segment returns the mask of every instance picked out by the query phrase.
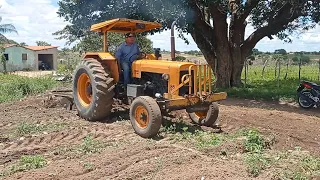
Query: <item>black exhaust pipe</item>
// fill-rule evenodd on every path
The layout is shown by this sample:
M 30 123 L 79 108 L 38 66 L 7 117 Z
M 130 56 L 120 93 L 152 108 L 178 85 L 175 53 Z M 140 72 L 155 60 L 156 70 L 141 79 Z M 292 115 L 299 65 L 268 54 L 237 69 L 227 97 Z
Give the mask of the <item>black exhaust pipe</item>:
M 172 61 L 175 61 L 175 43 L 174 30 L 174 26 L 177 20 L 173 21 L 173 22 L 171 26 L 171 57 Z

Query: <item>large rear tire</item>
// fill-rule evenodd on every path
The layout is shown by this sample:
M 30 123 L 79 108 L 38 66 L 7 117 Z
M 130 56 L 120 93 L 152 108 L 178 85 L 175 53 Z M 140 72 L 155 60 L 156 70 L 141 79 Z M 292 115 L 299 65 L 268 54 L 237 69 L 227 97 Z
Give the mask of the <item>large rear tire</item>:
M 209 110 L 206 112 L 197 112 L 189 113 L 189 116 L 192 121 L 196 124 L 210 127 L 213 126 L 218 125 L 218 124 L 219 107 L 217 103 L 213 103 L 209 106 Z
M 74 74 L 73 83 L 73 92 L 74 102 L 80 117 L 90 121 L 97 121 L 102 120 L 108 116 L 111 112 L 113 102 L 114 102 L 113 98 L 115 94 L 114 91 L 114 80 L 107 71 L 101 64 L 98 60 L 90 58 L 88 59 L 84 59 L 76 69 Z
M 137 134 L 144 138 L 150 138 L 155 136 L 158 132 L 162 124 L 162 116 L 160 108 L 156 101 L 152 97 L 146 96 L 142 96 L 135 98 L 132 103 L 130 109 L 130 120 L 133 127 L 133 128 Z

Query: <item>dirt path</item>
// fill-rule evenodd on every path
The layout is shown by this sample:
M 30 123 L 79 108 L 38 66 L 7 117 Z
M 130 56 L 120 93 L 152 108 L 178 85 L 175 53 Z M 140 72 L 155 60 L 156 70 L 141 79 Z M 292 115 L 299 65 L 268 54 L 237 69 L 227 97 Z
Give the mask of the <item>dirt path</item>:
M 3 174 L 3 179 L 138 179 L 271 179 L 272 173 L 262 173 L 258 178 L 253 178 L 249 176 L 244 163 L 238 153 L 226 157 L 221 155 L 217 149 L 201 150 L 187 146 L 184 141 L 172 141 L 177 136 L 165 130 L 161 137 L 154 139 L 143 139 L 135 134 L 128 119 L 126 107 L 117 107 L 115 112 L 111 118 L 111 122 L 88 122 L 81 119 L 77 116 L 75 111 L 68 111 L 59 107 L 43 108 L 43 98 L 39 96 L 28 98 L 24 100 L 0 105 L 0 172 L 5 172 L 8 168 L 17 163 L 22 155 L 42 155 L 47 161 L 47 165 L 41 168 L 22 172 L 17 172 L 11 175 Z M 309 112 L 290 111 L 287 109 L 275 110 L 247 107 L 241 107 L 252 103 L 245 101 L 240 105 L 238 100 L 227 100 L 221 105 L 220 116 L 222 134 L 235 132 L 244 127 L 251 127 L 259 129 L 263 134 L 275 136 L 276 141 L 272 148 L 276 150 L 291 150 L 298 146 L 316 155 L 320 155 L 320 122 L 319 113 L 315 111 Z M 177 118 L 182 117 L 189 128 L 193 127 L 184 113 L 175 113 Z M 100 144 L 94 142 L 103 142 L 104 146 L 100 148 Z M 206 127 L 207 132 L 214 130 Z M 92 139 L 87 139 L 88 135 L 92 135 Z

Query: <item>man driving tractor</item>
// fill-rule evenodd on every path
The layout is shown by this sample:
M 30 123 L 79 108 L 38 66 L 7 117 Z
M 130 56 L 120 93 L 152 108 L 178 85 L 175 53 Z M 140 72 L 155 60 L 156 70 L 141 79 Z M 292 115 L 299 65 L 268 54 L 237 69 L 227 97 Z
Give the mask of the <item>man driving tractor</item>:
M 135 41 L 135 34 L 131 33 L 127 33 L 126 35 L 125 33 L 125 42 L 122 43 L 119 47 L 115 55 L 115 56 L 120 62 L 121 66 L 123 70 L 124 84 L 126 88 L 126 85 L 131 83 L 131 70 L 132 62 L 136 60 L 138 57 L 140 53 L 140 50 L 136 42 Z

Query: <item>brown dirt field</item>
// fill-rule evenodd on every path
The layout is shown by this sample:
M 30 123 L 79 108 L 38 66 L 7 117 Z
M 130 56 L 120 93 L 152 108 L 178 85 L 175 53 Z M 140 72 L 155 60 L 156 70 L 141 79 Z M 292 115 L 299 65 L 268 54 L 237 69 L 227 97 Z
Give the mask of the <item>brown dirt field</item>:
M 156 139 L 144 139 L 135 134 L 128 119 L 128 110 L 126 106 L 117 106 L 109 120 L 102 122 L 88 122 L 78 117 L 76 111 L 68 111 L 58 106 L 47 108 L 44 105 L 45 96 L 30 97 L 15 102 L 0 104 L 0 172 L 4 171 L 17 162 L 22 155 L 43 155 L 47 161 L 47 165 L 42 168 L 25 171 L 2 177 L 4 179 L 120 179 L 228 179 L 272 179 L 273 175 L 270 171 L 263 172 L 256 178 L 249 176 L 237 145 L 225 143 L 222 148 L 235 152 L 230 156 L 222 156 L 219 148 L 196 149 L 183 141 L 173 141 L 175 134 L 168 132 L 164 132 Z M 172 114 L 176 116 L 172 121 L 181 117 L 189 128 L 198 128 L 222 134 L 235 132 L 244 127 L 252 127 L 256 128 L 266 135 L 274 135 L 276 140 L 271 149 L 284 151 L 292 150 L 297 146 L 315 155 L 320 156 L 320 114 L 317 110 L 305 111 L 293 106 L 282 105 L 255 101 L 230 99 L 220 103 L 220 111 L 221 131 L 211 128 L 197 127 L 192 125 L 184 112 L 176 112 Z M 84 154 L 71 150 L 83 143 L 84 138 L 91 133 L 95 139 L 102 141 L 107 147 L 100 152 Z M 22 121 L 27 123 L 46 124 L 64 124 L 59 128 L 48 128 L 29 135 L 13 135 Z M 265 109 L 271 107 L 278 110 Z

